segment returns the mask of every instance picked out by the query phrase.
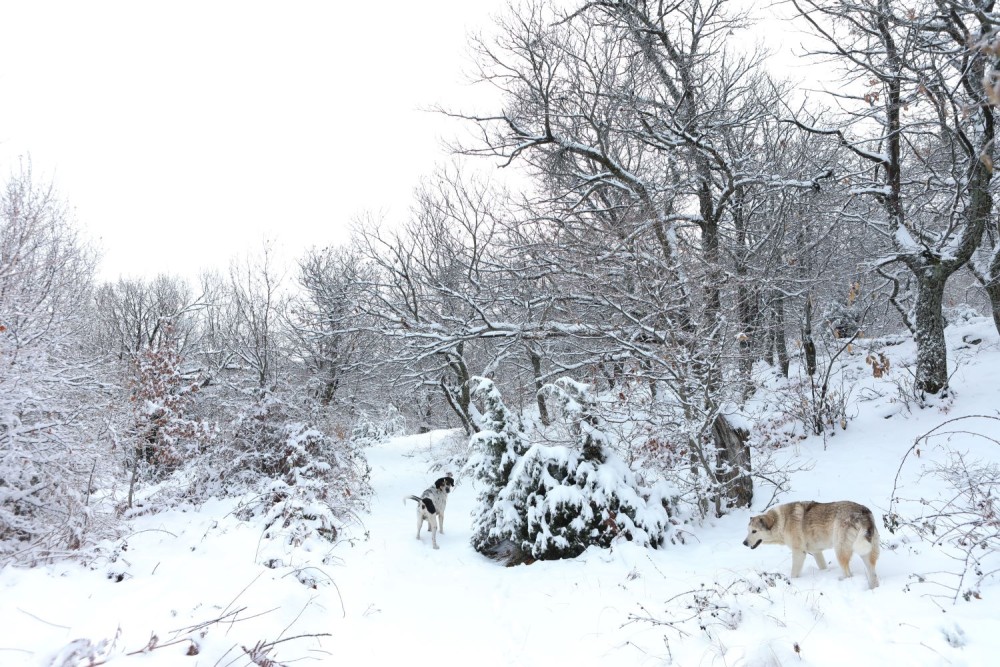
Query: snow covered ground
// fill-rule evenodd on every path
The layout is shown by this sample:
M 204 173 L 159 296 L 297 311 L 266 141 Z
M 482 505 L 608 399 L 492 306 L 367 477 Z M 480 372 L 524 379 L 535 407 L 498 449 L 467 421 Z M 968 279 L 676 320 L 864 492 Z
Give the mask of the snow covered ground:
M 790 552 L 782 547 L 743 548 L 748 511 L 683 527 L 685 541 L 654 552 L 623 543 L 570 560 L 503 568 L 480 556 L 468 546 L 475 489 L 461 478 L 449 502 L 439 550 L 432 550 L 428 536 L 415 540 L 414 504 L 401 498 L 421 492 L 440 474 L 429 469 L 442 455 L 447 433 L 398 438 L 368 451 L 375 494 L 362 531 L 328 552 L 301 550 L 291 553 L 293 566 L 270 569 L 261 565 L 265 550 L 260 525 L 236 519 L 234 499 L 142 517 L 94 563 L 59 563 L 32 569 L 8 567 L 0 571 L 0 665 L 224 666 L 257 664 L 488 665 L 990 665 L 1000 656 L 1000 581 L 988 579 L 975 595 L 952 601 L 958 552 L 917 539 L 912 533 L 882 530 L 881 587 L 869 592 L 858 560 L 852 580 L 840 580 L 836 565 L 822 572 L 808 559 L 802 577 L 789 583 Z M 852 499 L 869 505 L 879 519 L 889 510 L 898 470 L 903 514 L 926 511 L 919 499 L 935 499 L 951 492 L 932 468 L 961 452 L 967 464 L 976 459 L 1000 463 L 1000 343 L 990 321 L 981 318 L 949 329 L 955 395 L 922 409 L 903 402 L 893 382 L 903 377 L 916 352 L 911 342 L 884 348 L 892 363 L 888 377 L 873 380 L 862 345 L 845 358 L 847 373 L 855 375 L 848 428 L 829 440 L 808 437 L 773 453 L 795 471 L 779 501 Z M 942 436 L 921 441 L 900 468 L 902 459 L 918 437 L 938 427 Z M 771 501 L 772 490 L 759 485 L 755 513 Z M 770 407 L 762 397 L 758 412 L 765 417 Z

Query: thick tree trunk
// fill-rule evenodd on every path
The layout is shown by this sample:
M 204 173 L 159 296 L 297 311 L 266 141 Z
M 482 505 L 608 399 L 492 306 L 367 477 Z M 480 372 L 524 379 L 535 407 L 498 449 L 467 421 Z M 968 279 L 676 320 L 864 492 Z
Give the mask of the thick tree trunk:
M 724 415 L 719 414 L 713 423 L 712 430 L 717 449 L 716 458 L 716 478 L 720 485 L 720 496 L 716 500 L 716 512 L 720 516 L 726 508 L 721 506 L 721 501 L 726 501 L 726 507 L 749 507 L 753 498 L 753 487 L 750 473 L 751 467 L 750 449 L 746 442 L 750 434 L 742 428 L 734 427 Z
M 989 299 L 991 305 L 992 315 L 996 329 L 1000 334 L 1000 248 L 994 248 L 991 260 L 984 266 L 971 266 L 974 275 L 982 285 Z
M 930 266 L 917 274 L 918 286 L 914 311 L 915 341 L 917 346 L 916 387 L 918 391 L 929 394 L 935 394 L 946 391 L 948 383 L 947 351 L 944 333 L 944 320 L 942 312 L 943 296 L 948 274 L 941 266 Z
M 987 285 L 985 288 L 991 304 L 992 311 L 992 315 L 996 329 L 1000 334 L 1000 277 L 990 285 Z

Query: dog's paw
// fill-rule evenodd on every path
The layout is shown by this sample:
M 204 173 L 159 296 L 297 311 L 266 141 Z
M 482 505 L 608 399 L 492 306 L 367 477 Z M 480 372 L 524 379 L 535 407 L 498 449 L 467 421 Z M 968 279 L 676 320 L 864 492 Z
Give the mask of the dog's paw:
M 436 545 L 433 545 L 434 550 L 435 549 L 439 549 L 438 545 L 434 544 Z

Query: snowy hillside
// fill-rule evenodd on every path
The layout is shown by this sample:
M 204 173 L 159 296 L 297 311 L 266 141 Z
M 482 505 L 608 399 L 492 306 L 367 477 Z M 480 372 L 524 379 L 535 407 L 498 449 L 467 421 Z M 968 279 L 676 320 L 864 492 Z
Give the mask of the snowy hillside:
M 910 341 L 885 347 L 891 371 L 874 379 L 862 345 L 844 357 L 844 377 L 850 379 L 849 424 L 830 438 L 799 438 L 771 413 L 773 395 L 760 395 L 749 418 L 756 428 L 786 434 L 768 454 L 792 475 L 774 501 L 855 499 L 873 509 L 881 532 L 880 587 L 870 592 L 857 559 L 852 580 L 840 580 L 836 565 L 821 572 L 809 558 L 801 578 L 789 582 L 790 551 L 770 545 L 751 551 L 741 545 L 750 511 L 737 511 L 720 519 L 675 526 L 675 543 L 654 551 L 621 542 L 606 550 L 591 549 L 579 558 L 503 568 L 472 550 L 470 520 L 476 494 L 471 481 L 460 479 L 449 501 L 439 550 L 433 550 L 426 532 L 416 541 L 414 505 L 401 499 L 426 489 L 441 472 L 431 469 L 453 450 L 457 439 L 444 431 L 398 438 L 367 451 L 375 495 L 362 528 L 328 552 L 311 543 L 281 556 L 292 565 L 270 569 L 260 524 L 236 519 L 234 499 L 142 517 L 96 561 L 0 570 L 0 665 L 202 666 L 303 664 L 444 665 L 988 665 L 1000 654 L 1000 580 L 956 579 L 966 568 L 960 532 L 971 530 L 959 505 L 970 493 L 988 519 L 982 527 L 996 550 L 1000 525 L 983 483 L 961 495 L 943 477 L 959 485 L 965 470 L 974 481 L 997 484 L 1000 459 L 1000 345 L 991 321 L 981 318 L 948 328 L 954 395 L 922 408 L 900 395 L 916 350 Z M 936 521 L 938 546 L 904 526 L 894 534 L 882 527 L 882 516 L 895 509 L 903 523 L 931 513 L 941 498 L 955 498 Z M 758 482 L 754 513 L 765 510 L 776 490 Z M 979 548 L 985 574 L 1000 566 L 998 554 Z

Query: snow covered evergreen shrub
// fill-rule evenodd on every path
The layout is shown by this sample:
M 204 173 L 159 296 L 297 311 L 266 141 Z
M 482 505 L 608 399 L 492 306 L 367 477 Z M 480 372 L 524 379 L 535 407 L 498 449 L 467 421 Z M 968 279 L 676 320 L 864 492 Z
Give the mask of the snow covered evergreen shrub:
M 472 545 L 480 552 L 493 553 L 501 543 L 508 542 L 511 538 L 510 531 L 500 527 L 517 523 L 517 516 L 509 516 L 504 507 L 497 503 L 498 496 L 508 484 L 511 472 L 515 464 L 528 448 L 518 419 L 505 405 L 499 390 L 491 380 L 477 376 L 474 381 L 473 397 L 483 403 L 481 430 L 472 436 L 469 445 L 471 453 L 464 472 L 481 482 L 478 498 L 478 509 L 474 512 Z
M 635 475 L 611 448 L 586 386 L 564 377 L 545 389 L 561 407 L 574 441 L 572 445 L 548 445 L 537 443 L 524 449 L 526 438 L 508 427 L 510 416 L 494 387 L 486 385 L 486 421 L 492 428 L 474 436 L 471 445 L 481 453 L 476 460 L 480 479 L 493 484 L 481 493 L 472 545 L 480 552 L 510 563 L 577 557 L 590 546 L 607 547 L 619 538 L 654 547 L 662 546 L 671 527 L 663 499 L 638 485 Z

